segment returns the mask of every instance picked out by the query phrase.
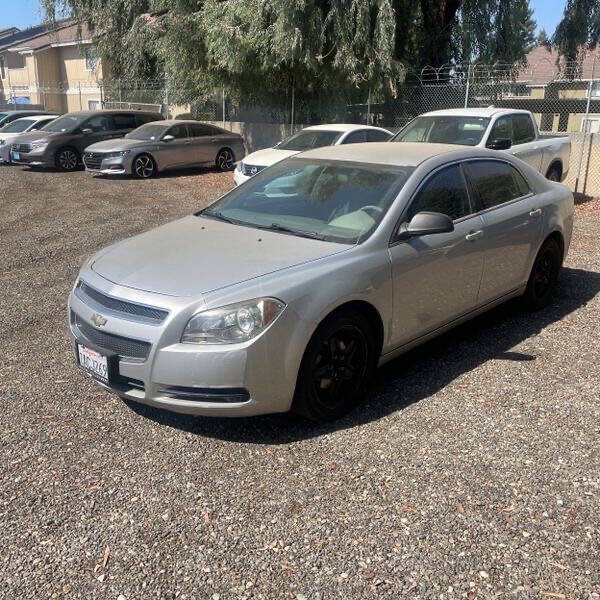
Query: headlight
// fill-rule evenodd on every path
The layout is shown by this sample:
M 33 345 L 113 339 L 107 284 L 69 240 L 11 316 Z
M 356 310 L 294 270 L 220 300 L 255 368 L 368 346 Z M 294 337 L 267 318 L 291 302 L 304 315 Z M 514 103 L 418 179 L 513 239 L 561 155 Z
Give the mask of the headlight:
M 0 146 L 5 144 L 5 140 L 4 139 L 0 139 Z
M 103 155 L 103 159 L 106 158 L 114 158 L 121 157 L 125 156 L 130 153 L 129 149 L 124 151 L 112 152 L 106 153 Z
M 274 322 L 283 311 L 285 307 L 285 303 L 273 298 L 262 298 L 209 310 L 198 313 L 191 318 L 185 328 L 181 339 L 181 343 L 206 344 L 229 344 L 247 341 L 257 336 Z
M 33 142 L 31 145 L 31 149 L 34 150 L 43 150 L 47 147 L 48 143 L 47 141 L 43 142 Z
M 243 161 L 240 161 L 237 166 L 238 170 L 241 172 L 243 172 L 243 165 L 244 165 Z

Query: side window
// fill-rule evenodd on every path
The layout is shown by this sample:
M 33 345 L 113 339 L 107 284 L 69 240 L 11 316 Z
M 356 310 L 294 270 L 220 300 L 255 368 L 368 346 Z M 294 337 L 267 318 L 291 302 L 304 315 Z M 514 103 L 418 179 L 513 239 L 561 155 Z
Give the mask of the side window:
M 391 138 L 391 134 L 383 131 L 375 130 L 367 130 L 367 142 L 383 142 L 387 141 Z
M 187 128 L 185 124 L 177 124 L 168 129 L 165 135 L 172 135 L 176 139 L 188 138 Z
M 492 141 L 502 139 L 509 139 L 512 143 L 513 139 L 512 121 L 510 116 L 505 116 L 497 119 L 493 126 L 488 139 L 488 146 Z
M 344 140 L 342 143 L 345 144 L 359 143 L 367 141 L 366 132 L 365 130 L 359 130 L 350 133 Z
M 94 133 L 99 132 L 105 132 L 110 131 L 114 129 L 112 115 L 103 114 L 99 114 L 92 117 L 81 126 L 82 129 L 87 128 L 91 129 Z
M 468 175 L 478 195 L 483 210 L 505 203 L 529 193 L 529 186 L 517 170 L 507 163 L 491 160 L 484 161 L 469 161 L 468 166 Z
M 221 132 L 217 132 L 217 130 L 207 125 L 201 124 L 188 124 L 188 129 L 189 127 L 191 137 L 210 136 L 215 135 Z
M 113 115 L 114 126 L 116 130 L 131 130 L 136 128 L 136 120 L 134 114 L 123 114 L 119 113 Z
M 513 132 L 513 143 L 516 144 L 526 143 L 535 140 L 535 132 L 531 118 L 526 114 L 518 114 L 512 116 Z
M 144 124 L 156 121 L 160 115 L 157 112 L 157 116 L 156 119 L 153 115 L 143 114 L 136 114 L 135 116 L 136 122 L 136 126 L 140 126 Z
M 455 220 L 465 216 L 472 212 L 464 179 L 458 165 L 452 165 L 441 170 L 428 179 L 415 196 L 410 206 L 405 220 L 409 222 L 416 213 L 424 211 L 438 212 L 447 215 Z

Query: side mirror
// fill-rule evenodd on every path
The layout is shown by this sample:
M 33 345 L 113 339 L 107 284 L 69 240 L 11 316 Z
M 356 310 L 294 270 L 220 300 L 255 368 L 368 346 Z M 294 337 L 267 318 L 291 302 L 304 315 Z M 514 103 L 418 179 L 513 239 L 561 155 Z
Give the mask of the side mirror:
M 494 139 L 489 141 L 487 145 L 488 148 L 496 150 L 506 150 L 511 148 L 512 144 L 511 140 L 506 138 L 501 138 L 499 139 Z
M 433 234 L 453 232 L 454 228 L 452 219 L 448 216 L 441 213 L 433 212 L 419 212 L 411 219 L 410 223 L 403 223 L 400 228 L 396 237 L 397 240 L 405 240 L 414 237 Z
M 163 135 L 162 141 L 167 142 L 171 141 L 175 139 L 173 135 L 168 134 L 164 136 Z
M 85 135 L 89 135 L 89 134 L 93 133 L 93 130 L 90 128 L 83 128 L 81 131 L 81 133 Z

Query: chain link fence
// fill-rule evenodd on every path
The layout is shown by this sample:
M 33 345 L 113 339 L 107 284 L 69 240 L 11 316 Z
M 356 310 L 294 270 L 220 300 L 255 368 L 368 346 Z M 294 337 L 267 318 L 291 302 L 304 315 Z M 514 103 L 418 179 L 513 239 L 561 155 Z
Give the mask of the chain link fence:
M 272 93 L 262 101 L 245 102 L 231 98 L 226 90 L 220 89 L 209 97 L 197 98 L 186 104 L 177 103 L 174 99 L 194 97 L 188 90 L 175 88 L 166 80 L 92 80 L 43 84 L 37 87 L 22 86 L 17 89 L 0 91 L 0 104 L 18 98 L 20 108 L 25 101 L 59 112 L 105 108 L 121 108 L 156 111 L 172 118 L 192 118 L 216 124 L 244 135 L 249 152 L 270 146 L 306 125 L 340 122 L 359 123 L 381 126 L 396 132 L 419 114 L 440 109 L 491 106 L 532 111 L 542 135 L 568 135 L 571 139 L 570 168 L 566 182 L 574 191 L 591 196 L 600 196 L 600 55 L 589 54 L 579 63 L 561 63 L 554 54 L 541 47 L 532 52 L 527 66 L 466 64 L 424 69 L 418 73 L 407 72 L 404 78 L 387 97 L 379 97 L 368 90 L 351 90 L 333 95 L 329 93 L 311 93 L 291 87 L 274 99 Z

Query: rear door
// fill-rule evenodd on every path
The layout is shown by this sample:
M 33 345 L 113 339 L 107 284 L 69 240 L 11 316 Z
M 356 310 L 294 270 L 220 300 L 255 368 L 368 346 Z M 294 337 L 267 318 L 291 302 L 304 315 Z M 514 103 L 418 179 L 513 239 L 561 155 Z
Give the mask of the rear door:
M 215 128 L 205 124 L 199 123 L 187 124 L 190 131 L 190 140 L 195 163 L 203 163 L 214 162 L 221 145 L 221 132 Z
M 135 114 L 123 113 L 117 113 L 113 115 L 114 129 L 111 136 L 112 137 L 120 138 L 125 136 L 128 133 L 136 128 L 136 121 Z
M 512 127 L 512 146 L 509 151 L 512 154 L 527 163 L 532 167 L 539 172 L 541 168 L 543 149 L 537 140 L 535 128 L 532 119 L 529 114 L 523 113 L 516 113 L 511 115 Z
M 340 144 L 345 144 L 362 143 L 367 141 L 367 130 L 363 129 L 360 130 L 352 131 L 344 137 Z
M 465 163 L 465 170 L 476 197 L 481 216 L 484 222 L 481 242 L 484 258 L 484 267 L 478 299 L 478 304 L 485 304 L 517 289 L 528 280 L 530 268 L 542 234 L 543 209 L 523 175 L 513 166 L 506 161 L 490 159 L 469 161 Z
M 426 235 L 392 243 L 390 247 L 393 281 L 393 323 L 392 332 L 394 346 L 400 346 L 438 328 L 475 308 L 483 269 L 483 255 L 481 243 L 483 224 L 482 218 L 476 214 L 460 164 L 456 163 L 437 170 L 425 179 L 409 204 L 399 223 L 408 222 L 417 213 L 423 211 L 441 212 L 453 218 L 454 232 Z

